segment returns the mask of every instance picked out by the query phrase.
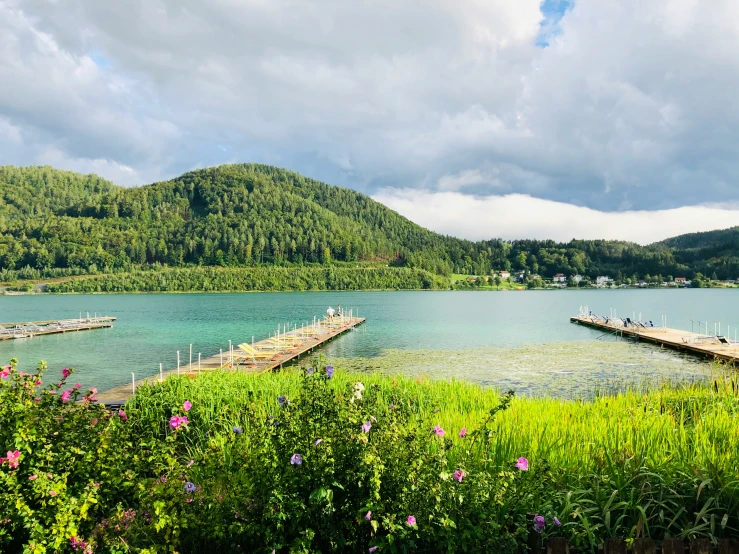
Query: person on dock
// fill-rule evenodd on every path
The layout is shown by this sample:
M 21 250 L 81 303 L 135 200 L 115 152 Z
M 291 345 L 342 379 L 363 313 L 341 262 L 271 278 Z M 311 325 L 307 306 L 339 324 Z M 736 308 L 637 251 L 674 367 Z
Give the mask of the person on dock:
M 337 314 L 340 319 L 342 316 L 342 310 L 340 304 L 338 304 L 337 307 Z
M 335 313 L 335 311 L 330 305 L 327 310 L 328 319 L 332 321 Z

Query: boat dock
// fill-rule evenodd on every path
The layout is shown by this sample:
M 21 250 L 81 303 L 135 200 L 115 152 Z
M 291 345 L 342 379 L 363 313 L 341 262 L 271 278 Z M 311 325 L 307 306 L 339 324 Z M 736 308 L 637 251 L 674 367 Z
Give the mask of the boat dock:
M 241 370 L 262 373 L 280 368 L 284 365 L 294 362 L 337 337 L 356 328 L 364 323 L 367 319 L 354 316 L 350 310 L 348 315 L 317 319 L 300 327 L 284 325 L 278 327 L 275 334 L 266 339 L 255 342 L 252 336 L 251 341 L 238 344 L 229 343 L 226 350 L 222 349 L 217 354 L 201 359 L 183 364 L 179 364 L 180 352 L 178 352 L 178 367 L 164 371 L 160 363 L 160 374 L 137 380 L 134 373 L 130 382 L 97 395 L 100 402 L 112 406 L 122 404 L 133 395 L 136 389 L 144 383 L 152 384 L 163 380 L 172 375 L 196 375 L 202 372 L 217 370 Z
M 608 334 L 632 338 L 637 341 L 643 341 L 684 352 L 725 362 L 739 362 L 739 342 L 734 341 L 714 330 L 713 334 L 709 334 L 706 323 L 706 333 L 698 333 L 666 327 L 666 317 L 662 318 L 659 327 L 650 322 L 636 321 L 631 318 L 605 317 L 596 315 L 585 308 L 576 316 L 570 317 L 570 322 L 600 330 Z M 699 325 L 699 329 L 703 329 L 703 325 Z
M 22 322 L 0 323 L 0 341 L 5 340 L 25 338 L 30 338 L 38 336 L 105 328 L 110 328 L 116 319 L 115 317 L 90 317 L 84 318 L 60 320 L 52 320 L 29 322 Z

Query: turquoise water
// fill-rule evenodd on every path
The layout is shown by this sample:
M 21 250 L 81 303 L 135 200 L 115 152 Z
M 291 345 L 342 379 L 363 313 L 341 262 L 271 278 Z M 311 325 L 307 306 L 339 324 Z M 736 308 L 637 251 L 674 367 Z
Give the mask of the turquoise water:
M 472 292 L 390 292 L 90 295 L 0 296 L 0 322 L 74 318 L 82 311 L 118 317 L 114 328 L 0 342 L 0 361 L 16 357 L 26 370 L 43 358 L 55 372 L 66 366 L 76 367 L 76 381 L 102 390 L 130 382 L 132 371 L 138 378 L 157 373 L 161 361 L 165 369 L 175 367 L 177 350 L 187 363 L 192 342 L 195 361 L 199 351 L 205 357 L 227 349 L 229 339 L 237 343 L 265 337 L 281 323 L 304 323 L 324 314 L 329 305 L 352 308 L 368 320 L 366 325 L 323 348 L 328 359 L 338 359 L 357 370 L 368 368 L 446 378 L 454 376 L 529 393 L 547 392 L 556 376 L 570 392 L 619 380 L 636 382 L 651 377 L 687 380 L 705 375 L 710 370 L 707 363 L 664 350 L 605 337 L 599 332 L 570 324 L 568 318 L 586 303 L 593 312 L 607 315 L 612 307 L 624 316 L 637 312 L 657 322 L 667 313 L 669 326 L 690 330 L 694 320 L 717 322 L 739 329 L 739 291 L 730 289 L 680 290 Z

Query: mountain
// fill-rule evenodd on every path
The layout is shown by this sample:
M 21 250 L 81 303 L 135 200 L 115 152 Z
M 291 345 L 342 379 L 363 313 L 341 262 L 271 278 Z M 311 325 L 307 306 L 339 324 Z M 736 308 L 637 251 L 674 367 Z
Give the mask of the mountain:
M 455 273 L 486 274 L 495 269 L 522 269 L 547 276 L 558 273 L 594 276 L 607 274 L 619 279 L 664 275 L 692 277 L 696 272 L 734 278 L 739 276 L 739 261 L 731 238 L 737 229 L 718 232 L 710 238 L 693 239 L 691 234 L 645 247 L 620 241 L 504 241 L 497 239 L 475 242 L 439 235 L 415 224 L 367 196 L 350 189 L 331 186 L 280 168 L 256 164 L 237 164 L 192 171 L 172 180 L 134 188 L 119 187 L 94 175 L 86 176 L 45 167 L 0 167 L 0 280 L 27 276 L 130 271 L 160 264 L 170 266 L 252 266 L 355 265 L 398 266 L 425 270 L 440 275 Z

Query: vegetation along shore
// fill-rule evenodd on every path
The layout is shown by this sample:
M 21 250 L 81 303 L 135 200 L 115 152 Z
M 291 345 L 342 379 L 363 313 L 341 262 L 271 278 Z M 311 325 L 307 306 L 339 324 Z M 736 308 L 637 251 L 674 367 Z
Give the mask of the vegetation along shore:
M 310 366 L 262 376 L 224 371 L 193 378 L 184 376 L 139 389 L 132 401 L 111 412 L 95 403 L 96 391 L 76 389 L 72 371 L 49 375 L 41 363 L 37 374 L 18 373 L 13 362 L 0 373 L 0 443 L 5 454 L 0 469 L 0 502 L 7 517 L 0 526 L 0 547 L 7 552 L 197 552 L 230 551 L 269 552 L 514 552 L 530 532 L 527 513 L 537 514 L 536 528 L 544 537 L 563 536 L 578 550 L 592 552 L 608 537 L 738 537 L 739 482 L 735 470 L 739 464 L 738 393 L 734 377 L 720 375 L 710 384 L 658 388 L 570 401 L 547 398 L 520 398 L 461 382 L 346 373 L 314 358 Z
M 49 291 L 60 292 L 115 289 L 137 290 L 320 290 L 464 288 L 497 289 L 536 288 L 563 283 L 576 286 L 597 285 L 600 278 L 613 285 L 642 286 L 690 281 L 694 287 L 718 282 L 731 285 L 739 276 L 739 228 L 684 235 L 646 246 L 620 241 L 578 240 L 562 243 L 549 240 L 487 240 L 475 242 L 437 234 L 415 224 L 362 193 L 321 183 L 287 170 L 259 164 L 224 165 L 190 172 L 172 180 L 134 188 L 120 187 L 94 175 L 84 175 L 42 167 L 0 166 L 0 283 L 11 292 Z M 217 268 L 233 271 L 228 277 L 210 275 L 202 268 Z M 329 268 L 338 276 L 322 276 L 320 270 Z M 162 275 L 144 273 L 150 269 L 163 271 Z

